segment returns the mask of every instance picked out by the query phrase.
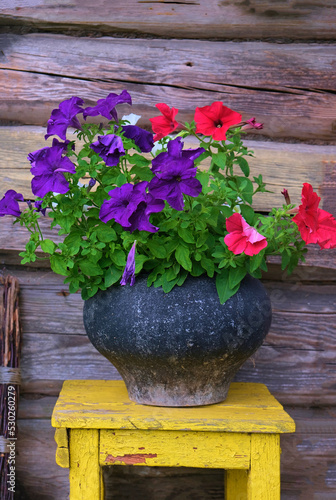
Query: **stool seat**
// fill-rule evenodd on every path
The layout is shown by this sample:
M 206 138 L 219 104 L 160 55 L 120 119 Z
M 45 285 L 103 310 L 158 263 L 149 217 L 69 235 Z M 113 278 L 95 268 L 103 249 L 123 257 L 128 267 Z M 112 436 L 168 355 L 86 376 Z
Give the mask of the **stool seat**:
M 227 398 L 224 402 L 207 406 L 182 408 L 146 406 L 131 402 L 123 381 L 80 380 L 65 381 L 52 415 L 52 425 L 56 428 L 55 437 L 57 444 L 56 461 L 62 467 L 70 467 L 70 500 L 99 500 L 103 498 L 102 466 L 117 464 L 121 465 L 172 466 L 223 468 L 226 472 L 225 490 L 227 500 L 280 500 L 280 433 L 295 432 L 295 423 L 263 384 L 245 383 L 232 383 Z

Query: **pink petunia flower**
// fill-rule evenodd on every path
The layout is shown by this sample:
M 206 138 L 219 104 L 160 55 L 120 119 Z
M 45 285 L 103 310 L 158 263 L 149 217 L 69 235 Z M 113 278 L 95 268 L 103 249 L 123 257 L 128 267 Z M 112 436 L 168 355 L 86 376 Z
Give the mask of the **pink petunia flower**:
M 257 254 L 268 245 L 265 237 L 259 233 L 258 233 L 256 229 L 249 225 L 241 215 L 236 213 L 226 219 L 226 228 L 229 232 L 229 234 L 225 236 L 224 241 L 230 251 L 237 255 L 244 253 L 247 255 L 252 256 Z
M 150 119 L 152 125 L 152 129 L 155 134 L 154 138 L 154 142 L 159 140 L 173 132 L 178 127 L 179 123 L 175 119 L 176 114 L 178 113 L 178 109 L 174 108 L 175 107 L 170 108 L 167 104 L 163 103 L 159 103 L 155 105 L 162 114 L 162 116 L 158 116 Z
M 217 141 L 226 140 L 226 133 L 229 128 L 240 123 L 242 118 L 241 114 L 238 113 L 223 105 L 223 102 L 216 101 L 209 106 L 205 106 L 200 108 L 196 107 L 194 119 L 197 126 L 196 133 L 200 133 L 206 136 L 212 136 L 213 139 Z

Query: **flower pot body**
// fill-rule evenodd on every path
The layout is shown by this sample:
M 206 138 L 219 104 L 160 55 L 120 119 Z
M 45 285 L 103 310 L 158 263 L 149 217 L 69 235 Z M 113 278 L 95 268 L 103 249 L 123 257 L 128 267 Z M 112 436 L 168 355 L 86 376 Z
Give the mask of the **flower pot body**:
M 182 287 L 176 287 L 167 295 L 161 288 L 147 287 L 146 277 L 138 277 L 134 286 L 112 286 L 108 290 L 99 292 L 84 303 L 84 324 L 90 340 L 97 350 L 113 363 L 125 381 L 130 399 L 141 404 L 164 406 L 193 406 L 211 404 L 225 400 L 230 383 L 240 367 L 261 345 L 271 325 L 271 304 L 265 288 L 259 281 L 249 276 L 245 277 L 237 293 L 221 305 L 216 291 L 215 280 L 202 276 L 198 278 L 188 277 Z

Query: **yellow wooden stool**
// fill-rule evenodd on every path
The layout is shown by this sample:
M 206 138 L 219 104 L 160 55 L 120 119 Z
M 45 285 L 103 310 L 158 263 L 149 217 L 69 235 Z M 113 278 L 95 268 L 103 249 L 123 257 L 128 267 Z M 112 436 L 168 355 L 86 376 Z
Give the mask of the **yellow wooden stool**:
M 295 432 L 295 423 L 263 384 L 243 383 L 232 383 L 226 402 L 201 407 L 179 408 L 146 406 L 133 403 L 128 398 L 125 384 L 121 381 L 81 381 L 65 381 L 52 415 L 52 425 L 56 427 L 55 438 L 57 443 L 56 462 L 62 467 L 70 467 L 70 500 L 103 500 L 102 466 L 117 464 L 128 465 L 216 468 L 225 468 L 225 488 L 227 500 L 280 500 L 280 433 Z

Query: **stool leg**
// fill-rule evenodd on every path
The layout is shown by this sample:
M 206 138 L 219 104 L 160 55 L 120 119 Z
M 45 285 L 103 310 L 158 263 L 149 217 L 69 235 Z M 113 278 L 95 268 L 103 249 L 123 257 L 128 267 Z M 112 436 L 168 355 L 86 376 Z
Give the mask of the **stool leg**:
M 280 500 L 280 439 L 279 435 L 273 434 L 251 434 L 251 463 L 250 470 L 229 470 L 225 471 L 225 500 Z
M 247 500 L 247 488 L 248 470 L 231 469 L 233 470 L 225 470 L 225 500 Z
M 102 470 L 99 464 L 99 430 L 91 429 L 70 429 L 70 469 L 69 473 L 70 485 L 70 500 L 103 500 L 102 475 Z
M 280 436 L 277 434 L 251 434 L 251 465 L 248 473 L 247 486 L 247 500 L 280 500 Z

